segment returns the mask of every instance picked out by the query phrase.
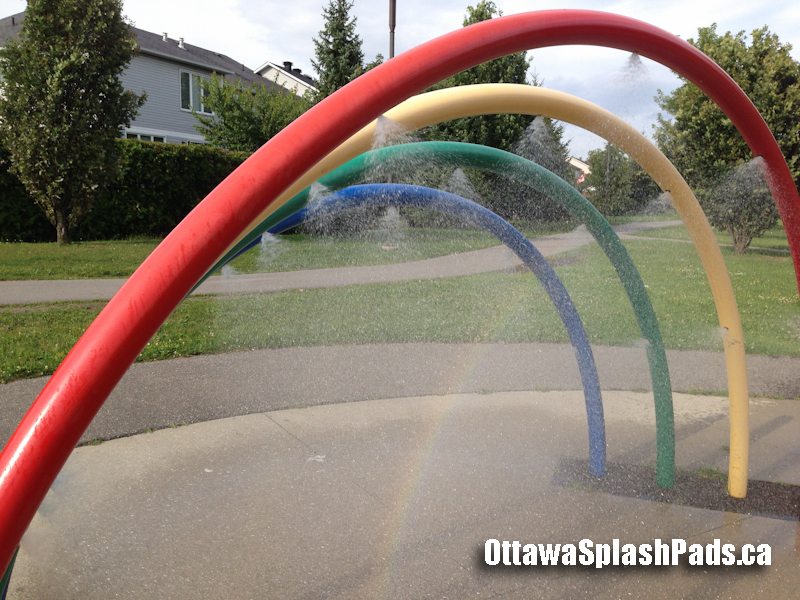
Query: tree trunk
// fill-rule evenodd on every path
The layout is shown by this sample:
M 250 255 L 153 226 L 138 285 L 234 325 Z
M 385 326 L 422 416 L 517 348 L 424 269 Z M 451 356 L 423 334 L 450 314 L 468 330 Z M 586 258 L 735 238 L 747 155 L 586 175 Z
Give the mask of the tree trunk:
M 745 232 L 739 230 L 735 227 L 730 227 L 734 249 L 735 254 L 744 254 L 752 241 L 752 236 Z
M 60 245 L 69 244 L 71 241 L 69 226 L 66 216 L 58 210 L 55 214 L 56 222 L 56 229 L 57 243 Z

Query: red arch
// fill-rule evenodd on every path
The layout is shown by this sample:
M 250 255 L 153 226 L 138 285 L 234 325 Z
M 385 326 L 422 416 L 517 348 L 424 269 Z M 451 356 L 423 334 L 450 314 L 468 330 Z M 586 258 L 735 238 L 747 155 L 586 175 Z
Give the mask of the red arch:
M 263 147 L 215 189 L 147 258 L 75 345 L 22 420 L 0 456 L 0 572 L 5 569 L 18 542 L 55 477 L 102 403 L 155 331 L 211 265 L 266 206 L 319 159 L 373 119 L 401 101 L 452 74 L 490 59 L 530 48 L 572 44 L 602 45 L 639 53 L 666 65 L 696 83 L 720 105 L 744 136 L 754 153 L 766 159 L 770 184 L 786 228 L 797 270 L 800 274 L 798 194 L 777 143 L 753 104 L 725 72 L 691 45 L 658 28 L 630 18 L 595 11 L 559 10 L 512 15 L 480 23 L 451 33 L 413 49 L 367 73 L 304 114 Z

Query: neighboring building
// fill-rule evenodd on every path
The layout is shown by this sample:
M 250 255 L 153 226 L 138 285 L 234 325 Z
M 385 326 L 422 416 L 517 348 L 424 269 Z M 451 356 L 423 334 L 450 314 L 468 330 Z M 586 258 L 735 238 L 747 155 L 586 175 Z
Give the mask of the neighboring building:
M 575 184 L 582 184 L 591 171 L 589 165 L 583 161 L 575 157 L 569 157 L 568 162 L 574 173 Z
M 269 81 L 273 82 L 301 97 L 310 92 L 317 92 L 315 79 L 306 74 L 302 73 L 301 69 L 294 67 L 292 62 L 288 61 L 284 61 L 282 66 L 268 61 L 255 71 Z
M 133 27 L 139 49 L 120 78 L 125 88 L 138 94 L 147 93 L 147 98 L 131 125 L 122 132 L 122 136 L 148 141 L 182 143 L 204 143 L 204 138 L 196 131 L 197 120 L 191 111 L 205 112 L 200 81 L 214 73 L 234 81 L 239 80 L 271 87 L 275 85 L 240 63 L 224 55 L 185 43 L 183 38 L 175 39 L 168 37 L 167 33 L 159 35 Z M 23 12 L 0 20 L 0 48 L 7 40 L 18 36 L 24 17 Z

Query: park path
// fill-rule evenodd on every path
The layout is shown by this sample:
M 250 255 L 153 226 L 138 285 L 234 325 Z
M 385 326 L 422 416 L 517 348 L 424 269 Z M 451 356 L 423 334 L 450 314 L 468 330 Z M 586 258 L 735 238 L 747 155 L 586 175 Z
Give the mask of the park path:
M 361 284 L 434 279 L 516 269 L 521 263 L 517 257 L 503 245 L 484 249 L 448 255 L 417 261 L 383 265 L 314 269 L 286 272 L 262 273 L 211 277 L 194 293 L 214 295 L 275 292 L 293 289 L 325 288 Z M 127 279 L 121 278 L 101 279 L 0 281 L 0 305 L 30 304 L 63 301 L 109 300 Z M 593 241 L 591 234 L 582 226 L 570 232 L 537 237 L 533 241 L 541 253 L 548 257 L 585 246 Z M 681 221 L 654 221 L 619 225 L 615 228 L 621 236 L 651 229 L 673 226 Z
M 133 364 L 85 433 L 83 441 L 121 437 L 147 430 L 281 409 L 401 397 L 530 390 L 573 390 L 582 388 L 573 349 L 569 344 L 547 343 L 390 343 L 376 344 L 301 347 L 249 350 Z M 721 352 L 668 350 L 668 362 L 674 391 L 687 393 L 708 392 L 724 396 L 727 387 L 724 357 Z M 651 384 L 644 346 L 592 346 L 603 390 L 650 390 Z M 800 400 L 800 359 L 754 355 L 748 357 L 748 376 L 752 396 Z M 29 405 L 50 377 L 38 377 L 0 385 L 0 444 L 5 442 Z

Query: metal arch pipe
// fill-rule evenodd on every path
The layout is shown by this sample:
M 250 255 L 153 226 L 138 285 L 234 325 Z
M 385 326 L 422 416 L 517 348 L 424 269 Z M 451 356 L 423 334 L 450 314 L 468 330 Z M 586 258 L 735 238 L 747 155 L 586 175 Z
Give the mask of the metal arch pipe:
M 663 30 L 634 19 L 596 11 L 558 10 L 509 15 L 460 29 L 416 47 L 371 70 L 310 109 L 261 148 L 207 196 L 146 259 L 84 333 L 39 394 L 0 454 L 0 569 L 7 567 L 17 544 L 60 469 L 100 407 L 148 340 L 206 271 L 253 224 L 263 220 L 262 211 L 314 164 L 370 121 L 398 103 L 457 72 L 494 58 L 532 48 L 571 44 L 602 45 L 635 52 L 669 66 L 697 84 L 718 103 L 742 133 L 755 155 L 765 158 L 770 184 L 787 232 L 797 274 L 800 279 L 800 202 L 789 169 L 771 132 L 750 100 L 722 69 L 694 47 Z M 739 497 L 747 489 L 729 483 L 729 491 Z
M 549 297 L 567 331 L 575 353 L 584 393 L 588 424 L 589 452 L 589 472 L 598 477 L 605 475 L 606 453 L 606 441 L 601 388 L 589 339 L 577 310 L 566 288 L 547 260 L 526 237 L 510 224 L 493 212 L 474 202 L 454 194 L 421 186 L 398 184 L 369 184 L 344 188 L 324 198 L 312 213 L 306 206 L 271 228 L 271 233 L 280 233 L 317 214 L 318 210 L 328 215 L 359 206 L 411 206 L 429 209 L 456 217 L 493 235 L 517 255 L 539 280 Z
M 370 168 L 391 161 L 401 165 L 406 161 L 417 162 L 428 157 L 434 164 L 478 168 L 497 172 L 529 185 L 556 201 L 591 232 L 617 272 L 633 308 L 643 338 L 647 340 L 647 355 L 653 389 L 656 419 L 657 483 L 662 487 L 671 487 L 674 482 L 675 454 L 674 422 L 672 392 L 666 355 L 657 319 L 644 284 L 629 254 L 608 222 L 576 189 L 548 170 L 530 161 L 511 153 L 489 147 L 455 142 L 422 142 L 387 147 L 366 152 L 360 155 L 320 178 L 319 183 L 332 190 L 357 183 Z M 264 220 L 221 259 L 205 277 L 257 243 L 260 235 L 265 231 L 276 233 L 287 229 L 287 219 L 296 224 L 300 218 L 298 214 L 308 202 L 310 188 L 306 188 Z

